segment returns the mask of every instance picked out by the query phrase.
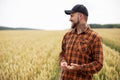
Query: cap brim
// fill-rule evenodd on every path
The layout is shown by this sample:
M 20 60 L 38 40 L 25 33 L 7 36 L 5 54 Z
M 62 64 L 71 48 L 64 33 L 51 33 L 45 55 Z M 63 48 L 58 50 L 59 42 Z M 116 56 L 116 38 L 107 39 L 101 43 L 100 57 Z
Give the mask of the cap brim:
M 69 15 L 73 12 L 71 10 L 65 10 L 65 14 Z

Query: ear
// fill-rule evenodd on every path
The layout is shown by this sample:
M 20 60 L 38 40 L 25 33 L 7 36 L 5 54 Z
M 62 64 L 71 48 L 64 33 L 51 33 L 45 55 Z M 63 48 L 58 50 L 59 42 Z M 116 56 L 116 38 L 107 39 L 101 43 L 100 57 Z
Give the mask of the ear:
M 80 17 L 82 17 L 82 14 L 80 12 Z
M 83 14 L 81 12 L 79 15 L 80 19 L 84 18 L 83 17 Z

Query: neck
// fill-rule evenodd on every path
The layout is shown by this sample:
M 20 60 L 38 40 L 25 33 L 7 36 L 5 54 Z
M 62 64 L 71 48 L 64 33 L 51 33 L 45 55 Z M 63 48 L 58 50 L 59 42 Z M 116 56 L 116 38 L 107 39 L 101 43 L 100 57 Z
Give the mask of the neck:
M 77 28 L 77 32 L 78 34 L 82 33 L 87 26 L 87 23 L 81 23 L 75 28 Z

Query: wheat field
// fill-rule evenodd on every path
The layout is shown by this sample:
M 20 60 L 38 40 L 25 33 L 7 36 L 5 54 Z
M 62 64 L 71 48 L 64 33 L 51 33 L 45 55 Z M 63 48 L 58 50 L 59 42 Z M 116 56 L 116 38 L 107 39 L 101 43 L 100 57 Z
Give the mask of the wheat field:
M 116 50 L 120 52 L 120 35 L 119 37 L 120 33 L 120 29 L 115 28 L 111 29 L 103 28 L 105 29 L 94 29 L 99 33 L 100 33 L 103 38 L 103 42 L 107 45 L 111 47 L 111 48 Z
M 61 50 L 61 43 L 63 36 L 66 32 L 67 31 L 49 31 L 31 30 L 22 30 L 24 31 L 16 30 L 11 31 L 9 30 L 7 31 L 0 31 L 0 80 L 58 80 L 59 75 L 60 71 L 58 63 L 58 56 Z M 93 79 L 96 80 L 120 80 L 120 63 L 119 65 L 120 57 L 119 52 L 118 52 L 103 44 L 104 54 L 104 65 L 101 71 L 95 75 Z

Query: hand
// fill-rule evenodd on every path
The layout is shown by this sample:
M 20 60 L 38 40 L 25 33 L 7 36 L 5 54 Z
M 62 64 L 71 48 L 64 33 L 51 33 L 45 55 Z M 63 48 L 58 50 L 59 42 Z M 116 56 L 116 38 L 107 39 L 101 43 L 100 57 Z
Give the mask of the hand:
M 70 68 L 68 65 L 68 69 L 71 70 L 80 70 L 80 65 L 72 63 L 71 64 Z
M 68 70 L 67 67 L 67 65 L 68 67 L 67 62 L 61 62 L 61 69 L 64 70 Z

